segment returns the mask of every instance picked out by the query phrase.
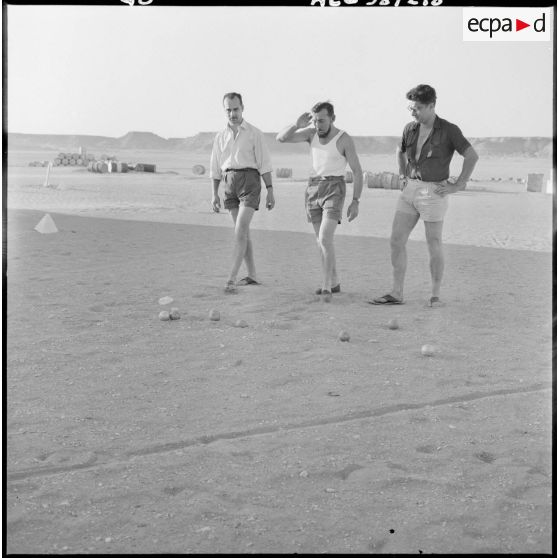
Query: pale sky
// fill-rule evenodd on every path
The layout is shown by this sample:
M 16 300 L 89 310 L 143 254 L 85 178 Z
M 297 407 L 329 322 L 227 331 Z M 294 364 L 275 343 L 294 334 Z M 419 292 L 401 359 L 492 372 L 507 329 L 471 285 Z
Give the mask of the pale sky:
M 55 134 L 86 134 L 119 137 L 130 131 L 151 131 L 165 138 L 190 136 L 202 131 L 217 131 L 226 125 L 222 104 L 223 93 L 236 90 L 244 96 L 244 118 L 265 132 L 278 132 L 318 101 L 329 100 L 334 103 L 338 126 L 353 135 L 398 135 L 409 118 L 405 93 L 419 83 L 428 83 L 438 91 L 437 114 L 459 125 L 466 136 L 552 136 L 553 73 L 552 42 L 464 42 L 462 38 L 462 8 L 409 8 L 229 7 L 204 7 L 125 6 L 7 6 L 8 132 Z

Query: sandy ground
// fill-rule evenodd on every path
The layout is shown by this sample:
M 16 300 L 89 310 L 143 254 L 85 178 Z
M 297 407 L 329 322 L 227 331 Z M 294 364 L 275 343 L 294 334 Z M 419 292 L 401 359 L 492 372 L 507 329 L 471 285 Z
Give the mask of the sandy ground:
M 57 167 L 52 170 L 48 188 L 44 187 L 46 168 L 10 167 L 7 196 L 8 207 L 14 209 L 33 209 L 88 216 L 230 227 L 231 219 L 227 212 L 216 214 L 210 210 L 211 188 L 209 177 L 194 177 L 174 155 L 175 159 L 169 159 L 160 173 L 99 174 L 69 167 Z M 504 179 L 500 181 L 481 180 L 469 183 L 468 190 L 452 196 L 444 228 L 444 239 L 447 243 L 478 246 L 551 252 L 552 248 L 552 194 L 526 192 L 526 185 Z M 252 225 L 253 229 L 290 231 L 307 233 L 311 230 L 306 220 L 303 204 L 307 158 L 300 157 L 290 163 L 296 170 L 295 180 L 274 179 L 276 207 L 271 213 L 263 210 L 256 213 Z M 338 229 L 337 235 L 388 237 L 399 191 L 365 188 L 361 198 L 359 218 L 350 223 L 345 221 Z M 525 172 L 521 173 L 512 162 L 492 162 L 493 169 L 484 172 L 501 176 L 526 174 L 532 168 L 543 171 L 545 162 L 522 162 Z M 424 228 L 419 224 L 411 235 L 411 240 L 424 241 Z M 390 169 L 388 162 L 383 161 L 367 168 Z M 156 160 L 151 153 L 145 160 Z M 347 195 L 352 195 L 351 184 Z
M 426 245 L 411 239 L 405 306 L 373 307 L 365 299 L 386 292 L 391 274 L 387 233 L 370 234 L 378 224 L 392 221 L 393 193 L 366 191 L 359 226 L 336 240 L 342 291 L 327 305 L 312 294 L 320 279 L 316 246 L 308 231 L 252 230 L 261 286 L 242 287 L 236 296 L 221 292 L 230 263 L 232 239 L 229 216 L 208 213 L 207 182 L 186 183 L 177 198 L 176 183 L 145 196 L 144 177 L 106 189 L 75 171 L 61 188 L 41 189 L 27 178 L 12 181 L 8 191 L 7 404 L 7 552 L 12 553 L 342 553 L 547 553 L 551 552 L 552 466 L 552 310 L 551 197 L 540 194 L 479 192 L 452 198 L 452 221 L 467 222 L 466 242 L 448 242 L 443 308 L 425 309 L 429 280 Z M 172 297 L 182 319 L 163 323 L 158 318 L 162 296 Z M 49 209 L 60 232 L 43 236 L 32 229 Z M 440 350 L 433 358 L 420 355 L 422 344 L 435 343 Z M 277 216 L 296 213 L 295 202 L 277 208 Z M 221 311 L 221 321 L 207 319 L 212 308 Z M 391 317 L 399 318 L 399 330 L 386 328 Z M 338 341 L 339 330 L 350 332 L 350 342 Z M 486 248 L 490 234 L 506 235 Z M 448 220 L 448 236 L 461 234 Z M 262 211 L 258 218 L 269 223 L 273 215 Z M 234 327 L 241 318 L 249 327 Z

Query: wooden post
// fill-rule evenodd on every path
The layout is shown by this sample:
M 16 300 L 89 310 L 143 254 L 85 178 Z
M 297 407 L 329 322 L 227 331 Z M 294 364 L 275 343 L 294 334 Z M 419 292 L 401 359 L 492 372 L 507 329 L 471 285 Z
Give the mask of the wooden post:
M 48 187 L 49 185 L 49 177 L 50 171 L 52 167 L 52 163 L 50 161 L 47 166 L 46 176 L 45 180 L 44 187 Z

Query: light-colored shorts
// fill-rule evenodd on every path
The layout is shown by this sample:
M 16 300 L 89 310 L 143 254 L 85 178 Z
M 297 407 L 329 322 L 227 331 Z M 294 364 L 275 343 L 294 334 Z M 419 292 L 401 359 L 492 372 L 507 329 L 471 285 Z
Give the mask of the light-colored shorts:
M 310 177 L 305 193 L 305 205 L 308 222 L 315 223 L 320 223 L 324 214 L 329 218 L 336 220 L 340 225 L 341 221 L 343 207 L 346 194 L 346 185 L 344 177 L 331 176 L 323 177 Z
M 433 182 L 428 182 L 412 179 L 408 179 L 407 184 L 401 193 L 397 203 L 396 210 L 408 214 L 420 216 L 424 221 L 431 222 L 443 221 L 446 212 L 448 207 L 448 198 L 435 193 L 434 190 L 438 184 Z
M 224 208 L 228 210 L 238 208 L 241 202 L 245 206 L 258 210 L 259 209 L 261 189 L 261 178 L 257 169 L 241 169 L 239 170 L 228 170 L 223 173 L 223 179 L 225 184 L 224 191 Z

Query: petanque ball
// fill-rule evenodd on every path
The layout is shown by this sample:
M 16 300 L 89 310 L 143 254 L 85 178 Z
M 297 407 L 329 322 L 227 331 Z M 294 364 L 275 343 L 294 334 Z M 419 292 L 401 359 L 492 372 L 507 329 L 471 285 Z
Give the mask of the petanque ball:
M 171 320 L 176 320 L 180 319 L 180 316 L 179 309 L 175 307 L 172 307 L 169 315 Z
M 432 356 L 435 354 L 436 350 L 434 346 L 435 345 L 428 344 L 424 344 L 421 349 L 421 353 L 425 356 Z
M 220 313 L 219 311 L 215 309 L 211 309 L 209 313 L 209 319 L 213 321 L 219 321 L 220 319 Z
M 243 328 L 248 327 L 248 323 L 244 320 L 242 319 L 240 319 L 235 322 L 235 327 L 238 327 Z
M 347 342 L 350 340 L 350 336 L 348 332 L 344 331 L 340 331 L 338 336 L 339 340 L 343 342 Z
M 166 321 L 170 320 L 170 315 L 168 311 L 161 311 L 159 314 L 159 319 L 162 321 Z
M 394 330 L 398 329 L 399 327 L 399 325 L 397 319 L 394 318 L 389 320 L 388 324 L 387 324 L 389 329 Z

